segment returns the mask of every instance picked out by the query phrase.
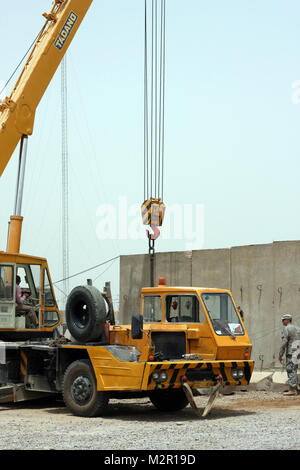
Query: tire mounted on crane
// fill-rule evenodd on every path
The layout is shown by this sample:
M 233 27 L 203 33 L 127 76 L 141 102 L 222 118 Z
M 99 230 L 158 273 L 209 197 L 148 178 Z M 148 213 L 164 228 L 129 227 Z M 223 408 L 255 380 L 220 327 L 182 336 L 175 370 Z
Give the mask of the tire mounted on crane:
M 75 287 L 68 296 L 66 306 L 66 318 L 67 326 L 71 335 L 79 342 L 85 343 L 99 340 L 102 336 L 104 332 L 107 313 L 105 301 L 98 289 L 88 285 Z

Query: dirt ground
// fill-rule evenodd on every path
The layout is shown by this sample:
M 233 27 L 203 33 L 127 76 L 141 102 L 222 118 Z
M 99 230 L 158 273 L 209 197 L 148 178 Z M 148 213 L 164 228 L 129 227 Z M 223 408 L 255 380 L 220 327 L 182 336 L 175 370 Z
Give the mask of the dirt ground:
M 284 412 L 288 409 L 294 409 L 300 413 L 300 395 L 293 397 L 286 397 L 281 394 L 273 394 L 265 392 L 256 392 L 255 396 L 251 397 L 245 400 L 242 395 L 237 395 L 233 398 L 226 401 L 226 408 L 235 409 L 260 410 L 269 411 L 276 410 L 276 411 L 280 410 Z M 267 397 L 271 395 L 270 399 Z
M 116 401 L 112 400 L 105 416 L 97 418 L 82 418 L 74 416 L 66 409 L 61 397 L 47 398 L 24 403 L 4 405 L 0 405 L 0 450 L 18 449 L 97 450 L 144 450 L 148 449 L 165 450 L 240 449 L 300 449 L 300 395 L 293 397 L 284 397 L 281 393 L 248 391 L 226 396 L 220 395 L 206 420 L 198 418 L 190 406 L 180 412 L 172 413 L 162 413 L 155 409 L 148 399 Z M 208 398 L 203 396 L 195 398 L 200 409 L 204 408 Z

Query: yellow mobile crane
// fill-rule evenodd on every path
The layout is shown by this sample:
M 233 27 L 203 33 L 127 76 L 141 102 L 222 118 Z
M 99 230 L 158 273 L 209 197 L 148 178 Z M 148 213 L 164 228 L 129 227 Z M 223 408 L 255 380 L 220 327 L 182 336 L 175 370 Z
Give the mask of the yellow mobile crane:
M 55 0 L 49 14 L 45 13 L 42 15 L 47 19 L 35 42 L 34 46 L 16 83 L 10 96 L 3 101 L 0 106 L 0 146 L 1 150 L 0 165 L 0 176 L 2 175 L 17 145 L 21 140 L 20 151 L 18 180 L 15 209 L 15 214 L 11 219 L 7 247 L 8 252 L 19 253 L 22 220 L 21 213 L 23 181 L 25 168 L 28 136 L 33 133 L 35 115 L 37 107 L 72 40 L 77 31 L 93 0 Z
M 23 70 L 9 98 L 5 99 L 0 109 L 0 175 L 2 174 L 18 143 L 21 142 L 15 212 L 10 221 L 6 252 L 0 252 L 0 403 L 30 399 L 47 394 L 62 394 L 67 407 L 77 416 L 95 416 L 104 413 L 111 397 L 123 398 L 149 396 L 153 404 L 161 411 L 177 411 L 190 404 L 200 416 L 194 397 L 197 389 L 211 387 L 211 395 L 202 416 L 207 415 L 222 384 L 236 386 L 249 384 L 254 365 L 250 358 L 252 346 L 242 319 L 230 291 L 218 289 L 190 287 L 167 287 L 165 279 L 161 278 L 157 287 L 142 288 L 139 315 L 133 315 L 130 325 L 115 325 L 112 306 L 93 285 L 75 287 L 68 297 L 66 307 L 66 321 L 73 340 L 57 341 L 55 333 L 62 321 L 55 297 L 46 259 L 20 254 L 22 193 L 28 136 L 32 134 L 36 108 L 93 0 L 55 0 L 51 12 L 44 15 L 46 22 L 36 41 Z M 16 306 L 17 287 L 15 278 L 22 272 L 26 280 L 29 296 L 27 303 L 35 313 L 38 325 L 34 328 L 26 324 L 26 318 Z
M 37 38 L 20 75 L 10 95 L 0 104 L 0 176 L 2 175 L 15 149 L 20 141 L 20 150 L 14 213 L 10 219 L 8 232 L 6 252 L 0 252 L 0 298 L 4 303 L 0 309 L 0 327 L 2 331 L 1 338 L 26 339 L 37 337 L 49 337 L 61 322 L 61 316 L 56 302 L 46 259 L 19 255 L 23 219 L 21 215 L 24 179 L 27 153 L 28 136 L 33 133 L 35 114 L 39 103 L 91 4 L 93 0 L 55 0 L 50 13 L 42 13 L 46 21 Z M 38 328 L 31 331 L 25 328 L 25 318 L 16 316 L 15 300 L 16 296 L 16 289 L 15 282 L 17 271 L 23 272 L 28 284 L 28 291 L 32 292 L 28 303 L 36 310 L 39 323 Z

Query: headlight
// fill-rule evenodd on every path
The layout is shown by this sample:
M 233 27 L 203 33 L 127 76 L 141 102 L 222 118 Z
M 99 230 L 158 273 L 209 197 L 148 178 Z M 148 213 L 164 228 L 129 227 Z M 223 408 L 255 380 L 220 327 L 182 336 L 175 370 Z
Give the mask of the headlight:
M 159 378 L 159 373 L 155 372 L 152 374 L 152 376 L 153 380 L 157 381 Z
M 239 378 L 239 379 L 243 377 L 244 375 L 244 371 L 241 369 L 233 369 L 231 372 L 232 377 L 235 379 Z
M 160 375 L 160 380 L 162 381 L 166 381 L 168 376 L 167 377 L 167 373 L 165 372 L 161 372 Z
M 152 375 L 152 379 L 158 383 L 166 381 L 168 377 L 167 373 L 164 371 L 160 372 L 154 372 Z

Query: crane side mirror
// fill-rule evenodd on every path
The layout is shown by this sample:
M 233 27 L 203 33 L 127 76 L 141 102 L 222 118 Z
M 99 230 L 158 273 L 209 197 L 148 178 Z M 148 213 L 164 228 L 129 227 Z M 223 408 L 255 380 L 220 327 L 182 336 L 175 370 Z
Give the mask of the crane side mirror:
M 131 329 L 131 333 L 132 339 L 142 339 L 143 335 L 143 316 L 141 315 L 134 315 L 132 316 Z

